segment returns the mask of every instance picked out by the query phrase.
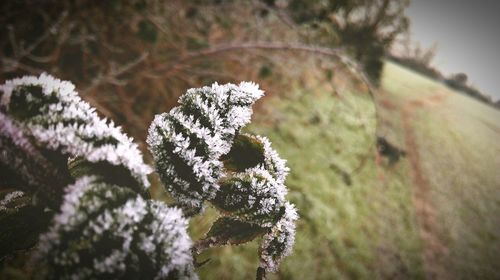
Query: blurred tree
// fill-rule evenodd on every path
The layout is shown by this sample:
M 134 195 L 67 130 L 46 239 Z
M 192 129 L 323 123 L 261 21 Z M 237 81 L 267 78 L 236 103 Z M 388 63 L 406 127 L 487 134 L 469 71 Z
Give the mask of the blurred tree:
M 321 29 L 319 36 L 336 33 L 336 36 L 331 36 L 330 43 L 347 47 L 358 61 L 362 63 L 366 72 L 373 82 L 377 82 L 380 78 L 385 52 L 390 48 L 397 35 L 404 33 L 409 28 L 409 21 L 404 12 L 409 4 L 409 0 L 356 0 L 352 1 L 342 0 L 338 1 L 332 0 L 289 0 L 287 8 L 293 19 L 299 24 L 305 24 L 315 29 Z M 267 1 L 277 6 L 279 1 Z
M 457 73 L 452 75 L 451 74 L 450 80 L 457 85 L 461 85 L 463 86 L 467 85 L 468 77 L 465 73 Z
M 428 48 L 424 48 L 417 42 L 412 41 L 409 33 L 405 32 L 398 39 L 393 46 L 392 51 L 388 55 L 390 59 L 429 77 L 436 80 L 444 80 L 444 77 L 440 71 L 433 66 L 433 62 L 439 46 L 436 43 Z

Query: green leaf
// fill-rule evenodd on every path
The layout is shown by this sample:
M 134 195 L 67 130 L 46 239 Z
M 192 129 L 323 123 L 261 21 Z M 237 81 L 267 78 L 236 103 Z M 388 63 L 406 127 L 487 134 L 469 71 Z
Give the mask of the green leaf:
M 256 138 L 248 135 L 240 134 L 235 137 L 235 138 L 232 146 L 230 152 L 222 157 L 221 159 L 223 162 L 225 168 L 231 171 L 240 172 L 264 162 L 264 147 L 262 143 Z
M 32 199 L 31 195 L 23 194 L 22 195 L 14 198 L 0 206 L 0 224 L 2 225 L 0 228 L 0 259 L 18 250 L 28 249 L 34 246 L 38 240 L 38 235 L 47 226 L 49 214 L 43 212 L 43 209 L 37 207 L 32 204 Z M 3 200 L 8 195 L 16 191 L 11 189 L 0 192 L 0 200 Z
M 268 230 L 257 225 L 245 222 L 240 221 L 236 219 L 229 217 L 222 217 L 215 221 L 211 228 L 207 234 L 206 239 L 212 238 L 217 245 L 222 245 L 226 244 L 237 245 L 242 244 L 248 242 L 252 240 L 258 236 L 263 234 Z

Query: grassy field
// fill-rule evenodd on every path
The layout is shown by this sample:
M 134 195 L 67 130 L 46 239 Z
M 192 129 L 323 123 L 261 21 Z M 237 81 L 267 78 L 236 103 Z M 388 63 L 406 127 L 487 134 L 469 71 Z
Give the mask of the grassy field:
M 451 91 L 442 85 L 419 76 L 412 72 L 387 63 L 383 85 L 387 97 L 404 107 L 404 104 L 412 104 L 414 108 L 412 113 L 410 130 L 414 130 L 416 150 L 420 163 L 422 177 L 427 178 L 425 184 L 429 187 L 429 202 L 436 212 L 437 234 L 444 248 L 440 263 L 451 278 L 474 279 L 499 279 L 500 239 L 500 111 L 461 94 Z
M 297 241 L 293 255 L 286 259 L 279 273 L 270 277 L 274 279 L 421 279 L 427 276 L 452 279 L 498 279 L 500 207 L 500 159 L 499 155 L 500 112 L 469 98 L 451 91 L 442 85 L 393 64 L 387 64 L 381 90 L 376 99 L 377 113 L 373 100 L 366 94 L 353 91 L 333 92 L 319 88 L 307 91 L 298 90 L 285 96 L 265 98 L 248 131 L 268 136 L 282 156 L 287 159 L 292 171 L 288 178 L 289 197 L 298 207 L 301 218 L 298 226 Z M 211 249 L 199 259 L 211 258 L 211 262 L 198 270 L 202 279 L 252 279 L 257 265 L 257 241 L 242 246 Z M 388 164 L 386 160 L 376 160 L 376 134 L 385 137 L 396 146 L 406 151 L 407 155 L 394 164 Z M 216 215 L 211 210 L 191 223 L 194 234 L 199 238 Z

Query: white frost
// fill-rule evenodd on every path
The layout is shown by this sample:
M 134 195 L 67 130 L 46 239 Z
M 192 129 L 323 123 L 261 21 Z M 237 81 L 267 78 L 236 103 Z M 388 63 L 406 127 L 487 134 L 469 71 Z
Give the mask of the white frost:
M 8 113 L 11 106 L 12 96 L 18 89 L 28 86 L 36 86 L 41 88 L 43 96 L 35 96 L 29 92 L 22 96 L 27 102 L 34 102 L 35 98 L 55 98 L 56 102 L 51 101 L 39 105 L 38 114 L 22 121 L 23 128 L 31 133 L 41 145 L 49 149 L 58 150 L 72 157 L 80 156 L 92 162 L 106 161 L 114 165 L 121 165 L 129 169 L 140 184 L 147 188 L 149 184 L 146 176 L 151 172 L 150 167 L 146 165 L 136 144 L 117 127 L 113 123 L 99 117 L 93 108 L 79 97 L 73 84 L 67 81 L 62 81 L 44 73 L 38 77 L 28 76 L 7 81 L 0 88 L 3 93 L 0 100 L 0 104 Z M 110 141 L 117 143 L 95 144 L 100 141 Z

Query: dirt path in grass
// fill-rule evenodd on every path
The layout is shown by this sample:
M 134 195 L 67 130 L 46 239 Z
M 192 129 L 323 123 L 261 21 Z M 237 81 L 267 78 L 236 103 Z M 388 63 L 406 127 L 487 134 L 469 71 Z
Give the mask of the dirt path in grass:
M 432 190 L 428 179 L 424 173 L 420 158 L 417 137 L 414 127 L 415 114 L 418 109 L 431 108 L 441 105 L 446 97 L 445 93 L 439 93 L 432 96 L 411 100 L 400 106 L 393 104 L 390 100 L 386 99 L 381 100 L 381 104 L 384 108 L 389 110 L 398 111 L 401 118 L 407 156 L 411 167 L 412 185 L 412 200 L 418 224 L 423 247 L 423 264 L 427 279 L 451 279 L 450 273 L 446 269 L 446 262 L 448 250 L 440 235 L 441 230 L 438 216 L 438 212 L 432 200 Z

